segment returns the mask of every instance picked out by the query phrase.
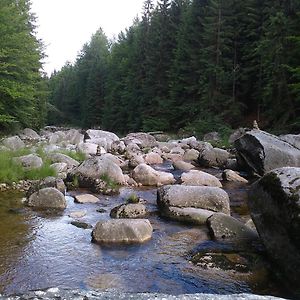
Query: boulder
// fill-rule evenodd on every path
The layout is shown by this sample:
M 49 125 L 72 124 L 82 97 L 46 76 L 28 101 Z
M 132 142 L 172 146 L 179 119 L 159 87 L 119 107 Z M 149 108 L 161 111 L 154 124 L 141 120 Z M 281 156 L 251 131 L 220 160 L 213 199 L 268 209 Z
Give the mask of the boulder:
M 96 197 L 90 194 L 83 194 L 81 195 L 76 195 L 74 198 L 76 203 L 84 204 L 87 203 L 97 203 L 99 202 L 99 198 Z
M 214 214 L 214 212 L 209 210 L 198 208 L 188 207 L 184 208 L 174 207 L 169 207 L 169 209 L 164 211 L 162 215 L 176 221 L 187 223 L 191 223 L 199 225 L 203 225 L 206 224 L 208 218 Z
M 134 168 L 141 164 L 144 164 L 145 163 L 144 159 L 142 155 L 135 154 L 130 157 L 128 165 L 130 168 Z
M 56 189 L 60 191 L 61 193 L 65 194 L 66 190 L 66 187 L 63 180 L 55 178 L 55 177 L 50 176 L 38 181 L 34 184 L 33 183 L 27 192 L 26 195 L 28 197 L 34 193 L 42 189 L 51 187 Z
M 162 172 L 154 170 L 153 168 L 145 164 L 139 164 L 133 171 L 132 175 L 134 180 L 138 183 L 148 186 L 158 186 L 166 184 L 171 184 L 175 182 L 175 180 L 172 174 L 170 173 Z
M 34 154 L 31 154 L 23 156 L 13 158 L 13 161 L 22 166 L 25 170 L 38 169 L 42 167 L 43 165 L 43 160 L 38 156 Z
M 51 188 L 44 188 L 32 194 L 27 201 L 27 205 L 38 209 L 65 209 L 67 205 L 66 200 L 63 193 L 62 193 L 58 190 L 54 188 L 50 187 Z
M 205 224 L 207 218 L 214 212 L 222 212 L 228 214 L 230 213 L 229 197 L 225 191 L 217 187 L 191 186 L 174 185 L 172 186 L 165 186 L 160 188 L 157 193 L 157 202 L 161 215 L 173 219 L 185 222 L 186 221 L 201 224 Z
M 25 148 L 25 143 L 21 140 L 19 136 L 14 136 L 10 137 L 3 139 L 2 144 L 3 142 L 3 145 L 13 151 L 16 151 Z
M 207 167 L 218 167 L 222 168 L 226 166 L 227 161 L 230 155 L 227 151 L 222 149 L 216 148 L 211 149 L 207 148 L 201 152 L 198 158 L 198 162 L 200 166 Z
M 152 148 L 156 146 L 157 144 L 157 142 L 155 138 L 151 135 L 146 133 L 140 132 L 138 133 L 132 133 L 128 134 L 125 138 L 122 139 L 125 143 L 127 145 L 133 142 L 135 143 L 142 148 Z
M 227 169 L 223 171 L 222 176 L 223 180 L 228 181 L 235 182 L 248 183 L 248 180 L 242 177 L 236 172 L 232 170 Z
M 60 153 L 50 153 L 47 155 L 49 159 L 50 159 L 52 163 L 66 163 L 69 169 L 70 168 L 77 167 L 79 164 L 80 163 L 67 155 Z
M 113 218 L 126 218 L 130 219 L 135 218 L 141 218 L 145 217 L 146 213 L 146 208 L 144 204 L 138 203 L 131 203 L 127 204 L 123 204 L 112 209 L 110 215 Z
M 163 162 L 163 160 L 159 154 L 154 152 L 150 152 L 144 156 L 144 161 L 148 164 L 152 165 L 153 164 L 162 164 Z
M 37 132 L 29 128 L 27 128 L 23 129 L 19 134 L 19 136 L 21 139 L 28 140 L 39 140 L 41 139 L 40 135 L 37 134 Z
M 114 220 L 102 221 L 98 222 L 92 233 L 92 241 L 99 243 L 142 243 L 152 238 L 153 229 L 148 219 L 112 219 Z
M 216 142 L 220 141 L 220 136 L 218 132 L 210 132 L 206 134 L 205 134 L 203 138 L 203 141 L 208 142 Z
M 174 169 L 179 170 L 185 171 L 186 172 L 191 170 L 195 168 L 195 166 L 190 163 L 180 160 L 173 162 L 173 165 Z
M 194 149 L 188 149 L 184 154 L 183 159 L 187 161 L 196 161 L 198 159 L 199 155 L 199 151 Z
M 292 134 L 287 134 L 289 135 L 283 135 L 279 136 L 280 139 L 290 144 L 300 150 L 300 134 L 296 135 Z
M 220 240 L 233 240 L 241 242 L 250 244 L 254 241 L 258 241 L 258 236 L 257 232 L 251 229 L 247 226 L 238 220 L 228 215 L 221 213 L 216 213 L 207 219 L 207 224 L 212 238 Z
M 269 133 L 259 130 L 252 130 L 243 135 L 242 137 L 235 141 L 235 146 L 237 150 L 237 156 L 240 167 L 258 174 L 262 176 L 269 171 L 277 168 L 286 167 L 300 167 L 300 150 L 294 146 Z
M 86 160 L 80 165 L 71 171 L 73 176 L 77 176 L 85 178 L 96 179 L 106 176 L 110 179 L 119 184 L 124 184 L 125 180 L 121 168 L 110 159 L 109 158 L 100 156 L 101 157 L 94 157 Z
M 282 278 L 286 283 L 300 295 L 300 279 L 299 275 L 300 265 L 300 206 L 300 168 L 290 167 L 286 167 L 273 170 L 269 172 L 251 186 L 249 193 L 249 205 L 253 221 L 270 257 L 281 272 Z
M 77 148 L 80 152 L 84 153 L 86 157 L 95 156 L 97 154 L 98 146 L 98 145 L 93 143 L 87 142 L 83 142 L 78 144 Z
M 173 154 L 177 154 L 183 156 L 185 154 L 185 150 L 181 147 L 175 147 L 171 149 L 170 153 Z
M 111 132 L 100 130 L 94 130 L 90 129 L 86 131 L 85 137 L 85 141 L 88 142 L 96 144 L 108 151 L 110 150 L 113 142 L 118 141 L 119 141 L 119 137 L 115 134 Z
M 222 185 L 220 181 L 214 176 L 205 172 L 197 170 L 192 170 L 190 171 L 181 175 L 181 180 L 183 185 L 196 186 L 207 186 L 218 187 L 222 187 Z
M 58 144 L 64 141 L 65 141 L 66 137 L 65 133 L 62 131 L 57 131 L 57 132 L 49 134 L 49 144 L 53 145 Z
M 228 140 L 231 145 L 235 143 L 234 142 L 242 136 L 247 132 L 247 129 L 245 128 L 240 128 L 236 130 L 230 135 L 229 140 Z
M 49 166 L 51 167 L 55 170 L 57 174 L 62 173 L 63 173 L 67 172 L 68 166 L 66 163 L 54 163 Z
M 114 141 L 111 146 L 111 152 L 114 153 L 120 154 L 124 154 L 126 150 L 126 146 L 124 142 L 120 140 L 116 141 Z
M 71 144 L 77 145 L 84 142 L 84 136 L 79 130 L 75 129 L 70 129 L 65 133 L 66 137 L 66 141 L 67 141 Z

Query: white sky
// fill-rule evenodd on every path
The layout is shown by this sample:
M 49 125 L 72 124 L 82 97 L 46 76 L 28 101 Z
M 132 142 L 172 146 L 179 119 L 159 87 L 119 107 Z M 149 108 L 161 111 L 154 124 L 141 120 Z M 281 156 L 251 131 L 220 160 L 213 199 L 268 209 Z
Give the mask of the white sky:
M 46 53 L 48 56 L 45 60 L 44 69 L 49 75 L 54 69 L 58 70 L 64 65 L 66 61 L 74 61 L 83 44 L 89 41 L 91 36 L 97 29 L 101 27 L 109 38 L 116 36 L 123 30 L 131 25 L 134 18 L 141 13 L 144 0 L 31 0 L 32 4 L 32 11 L 37 15 L 38 34 L 38 38 L 41 38 L 46 46 Z

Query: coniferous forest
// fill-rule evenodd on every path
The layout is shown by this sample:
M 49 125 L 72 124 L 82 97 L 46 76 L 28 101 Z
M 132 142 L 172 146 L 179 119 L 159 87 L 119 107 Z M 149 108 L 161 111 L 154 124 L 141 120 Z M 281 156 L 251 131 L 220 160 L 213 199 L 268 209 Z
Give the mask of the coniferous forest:
M 1 0 L 0 3 L 0 131 L 7 130 L 11 131 L 13 128 L 22 127 L 27 127 L 38 128 L 44 125 L 46 119 L 47 107 L 46 79 L 42 75 L 40 71 L 42 66 L 41 61 L 43 57 L 43 45 L 35 36 L 35 17 L 30 11 L 30 1 L 26 0 Z
M 183 131 L 199 134 L 210 131 L 249 125 L 255 118 L 263 128 L 280 132 L 297 132 L 300 128 L 300 0 L 295 0 L 160 0 L 156 3 L 151 0 L 145 0 L 141 18 L 134 21 L 131 27 L 120 33 L 117 39 L 111 42 L 100 28 L 83 47 L 74 63 L 66 63 L 62 70 L 53 73 L 49 80 L 41 75 L 42 43 L 35 38 L 35 18 L 29 11 L 30 0 L 1 0 L 0 7 L 0 128 L 10 128 L 13 123 L 21 126 L 40 127 L 45 123 L 85 127 L 97 127 L 121 133 L 142 130 L 146 131 L 161 130 L 169 132 Z

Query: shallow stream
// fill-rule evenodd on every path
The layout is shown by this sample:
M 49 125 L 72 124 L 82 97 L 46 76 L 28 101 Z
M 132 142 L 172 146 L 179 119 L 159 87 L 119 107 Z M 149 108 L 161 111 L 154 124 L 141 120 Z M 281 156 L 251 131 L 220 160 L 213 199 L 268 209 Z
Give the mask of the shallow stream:
M 209 248 L 213 242 L 209 238 L 206 226 L 197 226 L 185 225 L 160 218 L 157 212 L 156 201 L 156 189 L 138 189 L 134 191 L 144 200 L 149 212 L 149 219 L 154 229 L 153 238 L 149 241 L 142 245 L 110 246 L 101 246 L 91 242 L 91 229 L 84 229 L 73 226 L 69 214 L 75 211 L 86 211 L 86 216 L 79 220 L 94 226 L 100 219 L 108 219 L 110 210 L 119 204 L 124 203 L 124 199 L 133 192 L 131 188 L 122 188 L 119 196 L 108 196 L 98 195 L 101 201 L 97 204 L 76 204 L 70 194 L 67 197 L 68 207 L 61 215 L 37 212 L 24 207 L 21 201 L 22 195 L 14 193 L 0 195 L 0 293 L 9 294 L 26 292 L 30 290 L 43 289 L 51 287 L 57 287 L 69 289 L 115 289 L 126 292 L 160 292 L 170 294 L 195 293 L 215 293 L 219 294 L 240 293 L 244 292 L 284 296 L 284 294 L 269 277 L 268 268 L 261 268 L 253 272 L 240 272 L 233 269 L 226 269 L 195 265 L 189 261 L 190 251 L 202 245 Z M 247 186 L 236 184 L 228 184 L 224 186 L 231 198 L 232 214 L 236 217 L 245 219 L 248 214 L 246 203 Z M 80 190 L 75 193 L 84 193 L 87 191 Z M 96 212 L 103 208 L 105 212 Z

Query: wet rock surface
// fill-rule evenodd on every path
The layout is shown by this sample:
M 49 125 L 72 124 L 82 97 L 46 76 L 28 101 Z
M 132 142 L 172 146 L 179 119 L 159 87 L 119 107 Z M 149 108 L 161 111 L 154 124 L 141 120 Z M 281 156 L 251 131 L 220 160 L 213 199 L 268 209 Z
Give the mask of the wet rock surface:
M 208 294 L 187 294 L 175 296 L 176 295 L 171 295 L 155 293 L 132 293 L 110 292 L 102 292 L 94 290 L 82 291 L 84 290 L 64 290 L 56 288 L 52 288 L 47 290 L 41 291 L 34 291 L 27 294 L 11 296 L 7 297 L 0 295 L 0 299 L 7 300 L 19 300 L 42 299 L 46 300 L 55 299 L 64 299 L 68 300 L 70 299 L 87 300 L 89 299 L 94 300 L 98 299 L 109 300 L 125 300 L 129 299 L 136 300 L 194 300 L 274 300 L 278 299 L 279 300 L 284 298 L 280 298 L 269 296 L 263 296 L 247 294 L 218 295 Z
M 300 254 L 299 250 L 300 246 L 300 239 L 299 235 L 300 225 L 300 168 L 291 168 L 287 167 L 273 170 L 267 174 L 257 182 L 253 184 L 249 192 L 249 204 L 252 218 L 270 257 L 279 268 L 281 272 L 280 276 L 300 296 L 300 290 L 299 286 L 300 282 Z

